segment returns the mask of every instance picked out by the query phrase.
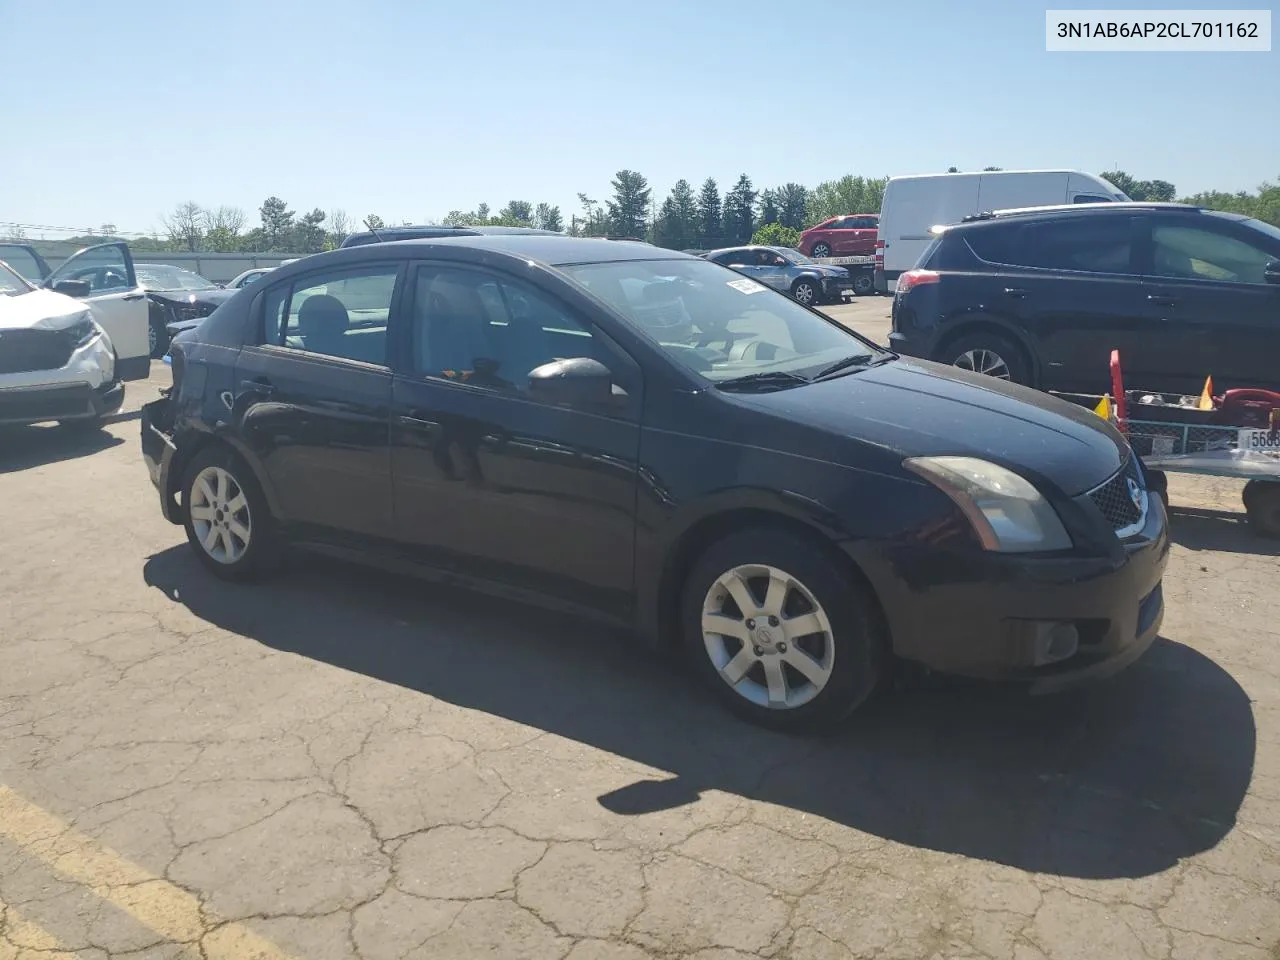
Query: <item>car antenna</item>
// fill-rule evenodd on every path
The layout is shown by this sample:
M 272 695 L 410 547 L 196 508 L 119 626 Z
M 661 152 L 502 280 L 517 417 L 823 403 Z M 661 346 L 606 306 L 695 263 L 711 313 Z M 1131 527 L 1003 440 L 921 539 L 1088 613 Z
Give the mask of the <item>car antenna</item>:
M 376 242 L 385 242 L 378 232 L 371 224 L 370 219 L 366 218 L 363 223 L 366 227 L 375 238 Z

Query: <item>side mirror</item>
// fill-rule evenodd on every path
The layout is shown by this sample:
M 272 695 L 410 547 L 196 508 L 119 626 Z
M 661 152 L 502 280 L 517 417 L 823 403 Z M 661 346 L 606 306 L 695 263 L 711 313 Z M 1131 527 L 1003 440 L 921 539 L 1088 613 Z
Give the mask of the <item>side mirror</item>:
M 89 296 L 92 291 L 91 283 L 86 280 L 61 280 L 55 282 L 52 287 L 53 291 L 70 297 L 81 298 Z
M 1280 260 L 1271 260 L 1264 267 L 1264 279 L 1267 283 L 1274 284 L 1280 284 Z
M 583 407 L 606 405 L 612 402 L 614 396 L 612 375 L 607 367 L 595 359 L 580 357 L 553 361 L 539 366 L 530 372 L 528 382 L 530 395 L 536 399 L 550 404 Z

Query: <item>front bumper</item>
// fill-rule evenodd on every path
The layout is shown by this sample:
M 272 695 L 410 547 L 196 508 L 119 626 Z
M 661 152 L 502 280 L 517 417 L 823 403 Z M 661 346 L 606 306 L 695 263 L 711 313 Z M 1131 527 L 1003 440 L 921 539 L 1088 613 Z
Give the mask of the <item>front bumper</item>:
M 824 296 L 830 299 L 840 298 L 847 295 L 852 296 L 854 292 L 854 284 L 852 278 L 847 275 L 843 277 L 822 277 L 822 283 Z
M 84 382 L 0 389 L 0 425 L 26 425 L 50 421 L 66 421 L 101 418 L 119 410 L 123 403 L 125 389 L 123 383 L 116 381 L 95 388 Z
M 164 517 L 172 523 L 180 524 L 184 523 L 171 481 L 173 460 L 178 450 L 168 430 L 170 419 L 168 397 L 163 398 L 143 406 L 141 410 L 141 444 L 143 457 L 150 477 L 158 492 Z
M 1159 634 L 1164 612 L 1161 584 L 1169 553 L 1166 516 L 1158 498 L 1153 497 L 1143 529 L 1117 546 L 1110 556 L 1064 557 L 1002 555 L 969 549 L 941 550 L 935 545 L 902 545 L 870 557 L 851 550 L 879 593 L 889 622 L 895 654 L 938 671 L 983 679 L 1023 681 L 1038 693 L 1113 674 L 1139 658 Z M 1067 624 L 1079 639 L 1074 654 L 1053 662 L 1045 662 L 1043 641 L 1048 631 Z

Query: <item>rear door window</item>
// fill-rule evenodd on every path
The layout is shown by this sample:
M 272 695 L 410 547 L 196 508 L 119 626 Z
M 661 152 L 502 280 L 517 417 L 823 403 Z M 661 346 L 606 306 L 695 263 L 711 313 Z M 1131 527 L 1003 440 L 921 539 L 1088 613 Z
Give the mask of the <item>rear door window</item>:
M 1132 262 L 1133 250 L 1131 218 L 1109 216 L 1058 220 L 1024 225 L 1012 231 L 994 231 L 994 236 L 987 236 L 987 231 L 975 231 L 969 239 L 970 246 L 979 257 L 990 262 L 1045 269 L 1112 274 L 1128 274 L 1133 272 Z

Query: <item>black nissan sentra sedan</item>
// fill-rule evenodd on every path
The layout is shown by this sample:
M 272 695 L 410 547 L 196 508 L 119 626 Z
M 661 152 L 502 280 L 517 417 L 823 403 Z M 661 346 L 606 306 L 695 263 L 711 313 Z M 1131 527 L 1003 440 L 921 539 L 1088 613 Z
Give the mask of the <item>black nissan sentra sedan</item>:
M 375 244 L 308 257 L 239 292 L 172 345 L 173 388 L 143 411 L 142 446 L 167 519 L 184 526 L 197 557 L 217 576 L 244 581 L 266 572 L 284 544 L 301 545 L 617 618 L 656 641 L 683 645 L 693 665 L 727 703 L 755 721 L 799 730 L 830 725 L 862 703 L 894 657 L 973 677 L 1024 681 L 1040 691 L 1112 673 L 1140 656 L 1161 627 L 1166 515 L 1123 437 L 1091 412 L 1006 382 L 888 353 L 813 310 L 716 263 L 641 243 L 529 236 L 486 236 Z

